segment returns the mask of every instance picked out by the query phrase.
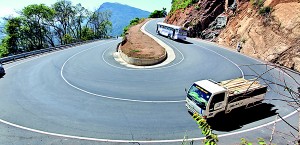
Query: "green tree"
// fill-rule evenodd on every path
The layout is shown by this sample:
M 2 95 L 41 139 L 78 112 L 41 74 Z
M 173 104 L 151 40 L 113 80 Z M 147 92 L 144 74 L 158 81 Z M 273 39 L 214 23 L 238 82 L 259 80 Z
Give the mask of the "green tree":
M 55 15 L 54 19 L 51 23 L 51 26 L 55 28 L 56 33 L 55 33 L 59 39 L 59 40 L 61 44 L 65 44 L 66 42 L 62 41 L 64 40 L 63 37 L 68 33 L 68 29 L 70 25 L 72 17 L 75 15 L 75 11 L 73 5 L 72 7 L 72 2 L 68 0 L 61 0 L 59 1 L 58 1 L 52 6 L 55 11 Z
M 17 53 L 21 51 L 20 48 L 19 44 L 20 30 L 22 21 L 20 17 L 15 17 L 17 18 L 7 18 L 6 20 L 7 22 L 5 26 L 4 31 L 5 32 L 7 36 L 2 40 L 2 50 L 5 50 L 9 52 L 7 53 L 13 54 Z
M 99 11 L 93 11 L 95 12 L 91 12 L 89 16 L 88 21 L 86 25 L 87 28 L 88 26 L 93 30 L 95 38 L 104 38 L 104 36 L 108 34 L 111 30 L 112 25 L 110 21 L 109 20 L 111 16 L 112 12 L 110 11 L 105 11 L 101 12 Z
M 5 19 L 6 23 L 4 30 L 4 33 L 8 36 L 4 39 L 3 39 L 0 45 L 0 56 L 4 56 L 8 54 L 14 54 L 26 51 L 34 50 L 56 45 L 54 40 L 58 40 L 60 44 L 65 44 L 74 42 L 81 39 L 88 40 L 98 38 L 106 38 L 111 30 L 112 25 L 109 19 L 111 16 L 111 12 L 109 11 L 100 12 L 98 11 L 91 12 L 84 8 L 81 4 L 73 5 L 71 1 L 67 0 L 59 0 L 50 7 L 46 6 L 43 4 L 35 4 L 24 7 L 20 13 L 20 17 L 10 17 Z
M 104 37 L 108 36 L 112 29 L 112 23 L 110 21 L 106 20 L 107 21 L 102 21 L 104 22 L 100 23 L 100 27 L 98 28 L 99 30 L 98 31 L 100 37 L 101 35 L 101 38 L 106 38 Z
M 130 27 L 138 24 L 145 19 L 141 19 L 137 17 L 133 19 L 132 19 L 129 24 L 129 25 L 124 28 L 123 31 L 122 36 L 125 36 Z
M 8 36 L 7 36 L 3 39 L 2 40 L 0 44 L 0 57 L 6 56 L 8 53 L 8 48 L 7 50 L 8 46 L 7 48 L 7 42 Z
M 140 20 L 139 18 L 134 18 L 134 19 L 130 21 L 130 26 L 133 26 L 138 24 Z
M 94 37 L 94 35 L 93 30 L 87 27 L 83 27 L 82 30 L 81 35 L 81 39 L 85 41 L 88 40 L 95 38 Z
M 156 10 L 149 15 L 149 18 L 160 18 L 168 16 L 167 15 L 166 8 L 161 9 L 163 10 Z
M 67 34 L 63 37 L 63 41 L 67 44 L 74 42 L 74 39 L 71 35 Z
M 82 25 L 84 21 L 88 16 L 88 11 L 89 10 L 85 9 L 80 3 L 78 4 L 74 7 L 76 15 L 75 14 L 75 19 L 73 19 L 74 27 L 76 31 L 76 36 L 73 36 L 77 39 L 81 39 L 82 37 L 82 31 L 83 31 L 82 29 L 83 25 Z
M 24 35 L 23 34 L 25 41 L 27 38 L 29 42 L 32 42 L 28 47 L 32 50 L 44 48 L 49 46 L 50 41 L 50 45 L 54 45 L 52 37 L 46 37 L 50 30 L 48 29 L 47 28 L 48 24 L 46 23 L 50 20 L 53 19 L 55 12 L 52 8 L 48 7 L 43 4 L 36 5 L 38 4 L 35 4 L 27 6 L 22 10 L 22 16 L 26 17 L 23 20 L 22 29 L 21 29 Z

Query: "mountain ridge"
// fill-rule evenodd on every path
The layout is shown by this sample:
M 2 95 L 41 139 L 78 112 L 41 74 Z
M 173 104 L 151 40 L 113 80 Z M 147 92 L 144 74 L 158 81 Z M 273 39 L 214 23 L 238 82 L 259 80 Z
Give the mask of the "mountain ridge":
M 112 31 L 111 35 L 114 36 L 121 35 L 123 31 L 124 27 L 125 27 L 131 22 L 129 21 L 137 17 L 140 18 L 147 18 L 150 14 L 150 12 L 137 8 L 127 5 L 115 2 L 116 3 L 109 2 L 105 2 L 99 7 L 98 11 L 104 11 L 108 10 L 112 12 L 112 14 L 110 20 L 112 23 Z

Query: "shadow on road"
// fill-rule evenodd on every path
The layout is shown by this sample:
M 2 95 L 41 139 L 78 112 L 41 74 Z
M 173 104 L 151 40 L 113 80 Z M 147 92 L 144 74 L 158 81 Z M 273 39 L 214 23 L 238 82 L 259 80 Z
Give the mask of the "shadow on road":
M 174 41 L 185 44 L 194 44 L 191 42 L 189 42 L 185 40 L 174 40 Z
M 169 39 L 180 43 L 187 44 L 194 44 L 191 42 L 189 42 L 185 40 L 177 39 L 172 39 L 168 37 L 163 35 L 157 34 L 158 35 L 163 36 L 161 37 L 169 38 Z
M 276 114 L 277 109 L 273 109 L 274 105 L 272 104 L 271 104 L 264 103 L 257 106 L 251 108 L 245 109 L 236 109 L 227 114 L 218 115 L 212 119 L 208 120 L 208 122 L 211 126 L 212 129 L 218 131 L 231 131 L 242 128 L 244 125 L 257 121 L 276 115 L 277 113 Z

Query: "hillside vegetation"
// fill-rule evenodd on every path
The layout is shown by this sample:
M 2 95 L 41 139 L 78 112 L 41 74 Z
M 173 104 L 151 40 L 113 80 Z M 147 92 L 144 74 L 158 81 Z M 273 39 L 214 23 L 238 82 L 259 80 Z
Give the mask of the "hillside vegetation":
M 172 4 L 170 13 L 176 12 L 175 11 L 180 9 L 184 9 L 189 6 L 193 4 L 198 2 L 200 0 L 172 0 Z
M 167 23 L 183 26 L 189 29 L 188 37 L 195 37 L 217 42 L 235 50 L 238 43 L 242 45 L 241 53 L 267 61 L 279 64 L 295 70 L 300 71 L 300 19 L 300 1 L 298 0 L 215 0 L 203 0 L 199 1 L 187 0 L 173 0 L 171 11 L 164 21 Z M 227 25 L 222 29 L 218 29 L 213 25 L 217 23 L 216 18 L 221 16 L 227 18 Z
M 21 16 L 4 18 L 6 22 L 4 28 L 5 38 L 2 39 L 0 45 L 0 56 L 3 56 L 41 49 L 61 44 L 62 45 L 80 41 L 104 38 L 108 37 L 112 25 L 109 19 L 112 13 L 108 11 L 98 12 L 89 11 L 82 6 L 81 4 L 73 5 L 71 1 L 65 0 L 59 0 L 50 7 L 43 4 L 34 4 L 26 6 L 19 12 Z

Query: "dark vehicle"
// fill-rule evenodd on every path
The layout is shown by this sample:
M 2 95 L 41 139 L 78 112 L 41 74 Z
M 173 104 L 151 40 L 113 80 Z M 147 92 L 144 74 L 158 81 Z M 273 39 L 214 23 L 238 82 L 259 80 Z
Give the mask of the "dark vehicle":
M 4 69 L 1 63 L 0 64 L 0 78 L 4 76 L 6 74 Z

